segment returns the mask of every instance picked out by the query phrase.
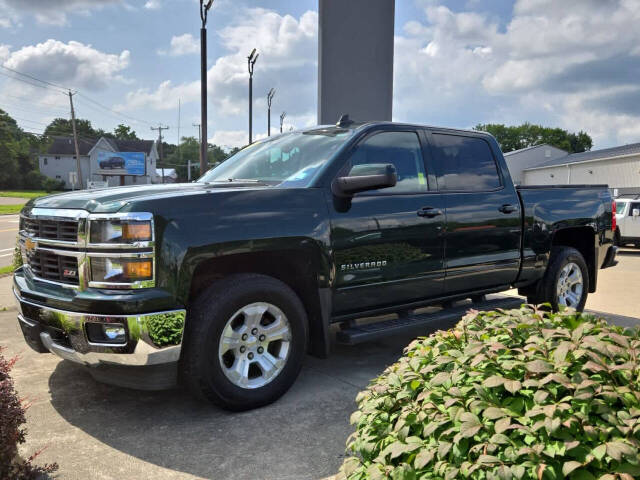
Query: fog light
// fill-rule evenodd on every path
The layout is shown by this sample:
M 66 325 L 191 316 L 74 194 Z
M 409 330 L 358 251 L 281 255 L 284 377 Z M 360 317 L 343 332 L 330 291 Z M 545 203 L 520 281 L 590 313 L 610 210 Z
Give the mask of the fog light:
M 120 323 L 97 323 L 89 322 L 85 324 L 87 338 L 90 344 L 102 344 L 125 345 L 127 342 L 127 333 L 124 325 Z
M 126 333 L 124 327 L 120 326 L 103 325 L 103 331 L 106 338 L 114 343 L 125 343 L 126 339 Z

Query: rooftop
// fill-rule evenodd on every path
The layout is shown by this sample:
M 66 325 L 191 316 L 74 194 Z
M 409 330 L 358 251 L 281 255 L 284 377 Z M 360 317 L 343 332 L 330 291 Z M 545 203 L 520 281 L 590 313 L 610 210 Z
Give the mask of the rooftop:
M 528 170 L 551 167 L 596 160 L 614 158 L 627 155 L 640 154 L 640 143 L 635 143 L 622 146 L 604 149 L 571 154 L 555 159 L 543 162 L 533 167 L 526 169 Z
M 150 154 L 154 144 L 154 140 L 127 140 L 115 139 L 104 137 L 116 152 L 142 152 Z M 53 141 L 47 150 L 47 154 L 54 155 L 76 155 L 73 137 L 68 137 L 53 137 Z M 78 138 L 78 144 L 80 155 L 89 155 L 89 153 L 98 141 L 82 138 Z

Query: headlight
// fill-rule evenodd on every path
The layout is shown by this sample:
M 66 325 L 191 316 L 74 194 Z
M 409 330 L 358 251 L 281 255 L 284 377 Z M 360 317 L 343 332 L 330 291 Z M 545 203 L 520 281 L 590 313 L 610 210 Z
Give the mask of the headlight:
M 152 222 L 148 220 L 115 219 L 111 220 L 92 220 L 90 224 L 90 244 L 132 244 L 138 242 L 148 242 L 152 240 Z
M 100 284 L 135 284 L 141 282 L 153 281 L 153 258 L 146 258 L 94 257 L 90 258 L 91 282 L 96 282 Z

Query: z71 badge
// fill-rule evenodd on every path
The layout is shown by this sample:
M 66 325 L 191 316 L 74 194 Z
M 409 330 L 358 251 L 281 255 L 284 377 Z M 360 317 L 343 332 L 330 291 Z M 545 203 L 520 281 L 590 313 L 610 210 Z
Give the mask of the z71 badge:
M 346 264 L 341 265 L 341 271 L 360 270 L 365 269 L 378 268 L 383 267 L 387 265 L 386 259 L 381 261 L 362 262 L 358 263 Z

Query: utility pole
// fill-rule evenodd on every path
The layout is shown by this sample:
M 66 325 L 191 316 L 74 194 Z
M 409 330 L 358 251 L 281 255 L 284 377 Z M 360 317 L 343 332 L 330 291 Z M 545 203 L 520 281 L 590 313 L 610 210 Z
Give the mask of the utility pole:
M 282 113 L 280 116 L 280 133 L 283 133 L 283 128 L 284 120 L 286 117 L 286 112 L 282 112 Z
M 73 95 L 76 93 L 72 93 L 70 89 L 68 92 L 70 103 L 72 123 L 72 127 L 74 139 L 75 148 L 76 156 L 76 163 L 77 173 L 80 190 L 84 189 L 83 184 L 83 179 L 81 171 L 81 163 L 77 132 L 76 124 L 75 113 L 73 102 Z
M 207 132 L 207 34 L 206 27 L 208 11 L 212 6 L 214 0 L 200 0 L 200 15 L 202 22 L 200 33 L 201 35 L 201 128 L 202 130 L 200 142 L 200 171 L 201 175 L 205 175 L 207 164 L 207 151 L 208 147 Z
M 156 131 L 157 129 L 159 136 L 159 163 L 163 164 L 163 151 L 162 134 L 162 130 L 167 130 L 170 128 L 167 126 L 163 126 L 160 123 L 158 127 L 150 127 L 152 131 Z M 162 182 L 164 185 L 165 181 L 164 170 L 164 166 L 161 167 L 162 175 Z
M 254 67 L 257 60 L 260 55 L 256 53 L 256 49 L 254 48 L 248 57 L 249 86 L 249 144 L 252 144 L 252 103 L 253 83 L 253 79 Z
M 201 135 L 201 124 L 199 124 L 193 123 L 192 126 L 197 127 L 198 127 L 198 133 L 199 135 L 198 140 L 200 146 L 202 144 Z M 200 149 L 199 154 L 200 162 L 200 166 L 203 162 L 202 157 L 203 159 L 202 154 L 203 154 L 202 149 Z M 188 178 L 190 182 L 191 179 L 191 171 L 189 166 Z M 208 156 L 204 162 L 206 166 L 208 162 Z M 189 163 L 190 165 L 190 160 Z
M 268 135 L 270 138 L 271 134 L 271 109 L 273 97 L 275 96 L 275 90 L 276 89 L 272 88 L 271 89 L 268 93 L 267 97 L 268 111 Z

